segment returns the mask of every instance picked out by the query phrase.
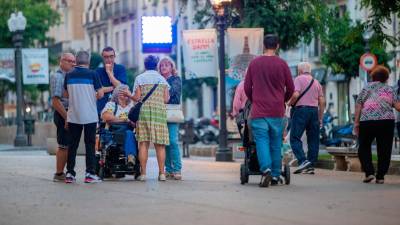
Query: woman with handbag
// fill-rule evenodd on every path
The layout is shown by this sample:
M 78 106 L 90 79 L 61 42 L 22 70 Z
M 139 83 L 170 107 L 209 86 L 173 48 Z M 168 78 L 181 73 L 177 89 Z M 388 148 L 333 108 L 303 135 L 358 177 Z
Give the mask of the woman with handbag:
M 179 146 L 178 143 L 179 127 L 179 123 L 183 122 L 184 119 L 180 104 L 181 100 L 181 96 L 182 84 L 180 77 L 177 75 L 176 68 L 174 61 L 170 57 L 166 57 L 161 59 L 158 66 L 158 70 L 165 79 L 166 79 L 170 86 L 169 94 L 170 98 L 167 105 L 167 121 L 168 129 L 169 133 L 170 145 L 166 146 L 166 158 L 165 162 L 166 170 L 166 174 L 167 178 L 171 179 L 180 180 L 182 179 L 181 171 L 182 165 Z
M 167 123 L 166 107 L 165 105 L 169 99 L 169 85 L 165 78 L 156 71 L 158 62 L 158 57 L 151 55 L 145 58 L 144 63 L 146 71 L 135 78 L 132 100 L 139 102 L 135 104 L 142 106 L 138 107 L 134 106 L 129 113 L 139 111 L 136 123 L 136 137 L 139 144 L 139 157 L 141 168 L 141 175 L 138 179 L 141 181 L 146 181 L 146 167 L 148 156 L 148 150 L 151 142 L 155 146 L 159 170 L 158 181 L 165 181 L 166 179 L 164 167 L 165 163 L 165 146 L 169 144 L 169 137 Z M 125 92 L 125 95 L 129 95 L 129 92 Z M 133 118 L 130 114 L 128 118 Z

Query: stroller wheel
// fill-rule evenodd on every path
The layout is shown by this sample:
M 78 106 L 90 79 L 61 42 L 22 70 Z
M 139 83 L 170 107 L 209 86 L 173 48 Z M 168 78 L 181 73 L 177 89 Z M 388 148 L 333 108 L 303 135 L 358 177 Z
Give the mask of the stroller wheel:
M 246 164 L 241 164 L 240 169 L 240 180 L 242 185 L 245 185 L 243 184 L 248 183 L 249 177 L 249 173 L 248 175 L 247 169 L 245 165 Z
M 289 165 L 286 164 L 284 165 L 283 176 L 285 180 L 285 184 L 288 185 L 290 184 L 290 178 L 291 174 L 290 173 L 290 169 Z

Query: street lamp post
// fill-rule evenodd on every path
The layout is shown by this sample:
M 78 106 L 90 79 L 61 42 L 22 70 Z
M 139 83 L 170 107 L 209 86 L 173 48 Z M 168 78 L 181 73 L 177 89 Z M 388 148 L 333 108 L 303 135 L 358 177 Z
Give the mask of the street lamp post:
M 21 11 L 17 13 L 19 14 L 12 13 L 11 16 L 8 20 L 8 27 L 10 31 L 13 35 L 12 40 L 14 44 L 15 48 L 15 76 L 17 96 L 17 127 L 16 136 L 14 142 L 14 146 L 27 146 L 27 141 L 26 137 L 23 132 L 22 110 L 23 100 L 22 92 L 21 65 L 22 63 L 21 50 L 23 38 L 23 32 L 26 26 L 26 20 Z
M 220 100 L 220 127 L 219 142 L 219 146 L 216 153 L 216 161 L 233 161 L 233 154 L 231 149 L 227 145 L 227 137 L 226 114 L 226 107 L 225 72 L 225 34 L 227 14 L 227 8 L 231 1 L 232 0 L 210 0 L 216 13 L 216 24 L 219 35 L 219 72 L 220 94 L 219 92 Z
M 370 51 L 369 41 L 371 38 L 373 34 L 373 30 L 372 30 L 368 28 L 363 32 L 363 34 L 362 35 L 365 42 L 365 49 L 366 53 L 369 53 Z

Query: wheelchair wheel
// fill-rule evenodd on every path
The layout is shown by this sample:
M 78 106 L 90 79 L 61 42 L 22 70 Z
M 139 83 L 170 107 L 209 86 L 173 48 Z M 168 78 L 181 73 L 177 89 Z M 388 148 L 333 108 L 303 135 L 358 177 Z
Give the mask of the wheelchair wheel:
M 240 180 L 242 185 L 245 185 L 243 184 L 248 183 L 249 177 L 249 175 L 246 167 L 245 164 L 241 164 L 240 169 Z
M 291 174 L 290 173 L 290 169 L 289 165 L 285 164 L 287 165 L 284 165 L 283 175 L 285 180 L 285 184 L 288 185 L 290 184 L 290 178 Z
M 134 175 L 135 180 L 139 179 L 138 178 L 141 174 L 140 170 L 140 166 L 139 163 L 136 163 L 135 165 L 134 172 L 135 170 Z

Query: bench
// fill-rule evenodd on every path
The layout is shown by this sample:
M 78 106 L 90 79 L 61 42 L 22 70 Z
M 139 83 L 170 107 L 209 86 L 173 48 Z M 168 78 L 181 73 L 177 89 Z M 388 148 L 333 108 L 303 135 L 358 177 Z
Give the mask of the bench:
M 361 164 L 358 157 L 357 148 L 351 147 L 327 147 L 326 149 L 328 153 L 332 155 L 334 159 L 335 163 L 335 165 L 334 170 L 339 171 L 349 171 L 360 172 L 362 171 L 361 166 Z

